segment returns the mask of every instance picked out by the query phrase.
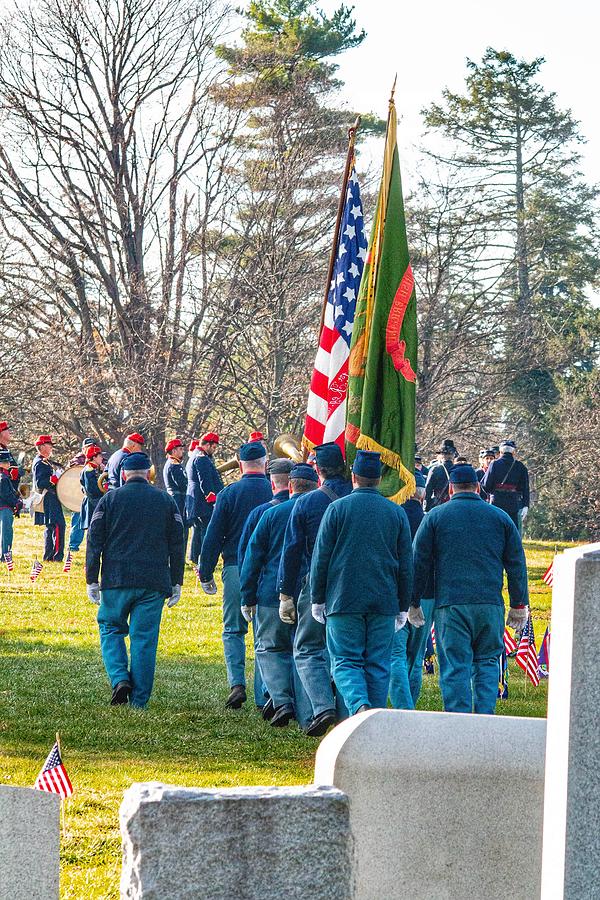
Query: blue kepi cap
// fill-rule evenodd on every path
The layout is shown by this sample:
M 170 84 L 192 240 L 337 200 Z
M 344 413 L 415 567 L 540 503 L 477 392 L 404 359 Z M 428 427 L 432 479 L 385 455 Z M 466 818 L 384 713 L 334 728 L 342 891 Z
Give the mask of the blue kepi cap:
M 474 468 L 470 465 L 466 465 L 462 464 L 454 467 L 451 471 L 449 477 L 449 481 L 454 484 L 461 484 L 478 483 L 478 478 Z
M 134 471 L 149 470 L 152 465 L 150 458 L 146 453 L 140 452 L 137 452 L 126 455 L 122 464 L 122 469 L 126 471 Z
M 363 450 L 358 450 L 352 468 L 352 472 L 356 475 L 368 478 L 375 479 L 381 477 L 381 457 L 379 452 Z
M 316 446 L 314 449 L 317 466 L 325 468 L 335 468 L 343 466 L 344 461 L 341 449 L 337 443 L 333 442 L 329 442 Z
M 267 451 L 264 445 L 257 441 L 252 442 L 248 442 L 242 445 L 239 450 L 239 459 L 242 461 L 251 461 L 260 459 L 266 457 Z
M 290 479 L 302 479 L 318 483 L 318 475 L 312 466 L 304 463 L 299 463 L 294 465 L 290 473 Z

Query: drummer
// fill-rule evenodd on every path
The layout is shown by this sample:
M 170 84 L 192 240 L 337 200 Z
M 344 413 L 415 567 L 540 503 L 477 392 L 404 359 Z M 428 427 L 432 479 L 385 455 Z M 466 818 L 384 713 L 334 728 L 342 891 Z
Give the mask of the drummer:
M 98 502 L 104 494 L 99 484 L 99 478 L 103 470 L 103 456 L 101 448 L 93 443 L 86 448 L 85 455 L 86 463 L 81 474 L 80 481 L 84 496 L 81 508 L 80 520 L 82 530 L 86 530 L 90 524 L 93 513 Z
M 68 549 L 71 553 L 79 551 L 82 542 L 84 537 L 84 526 L 82 525 L 80 512 L 76 510 L 72 513 L 69 534 Z M 86 437 L 82 442 L 81 450 L 68 463 L 68 468 L 85 466 L 86 462 L 86 452 L 89 447 L 97 445 L 97 441 L 91 437 Z

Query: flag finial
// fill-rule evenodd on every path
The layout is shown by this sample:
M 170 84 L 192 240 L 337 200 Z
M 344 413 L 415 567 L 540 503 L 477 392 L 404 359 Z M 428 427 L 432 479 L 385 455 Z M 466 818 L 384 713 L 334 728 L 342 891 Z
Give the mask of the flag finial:
M 397 74 L 396 72 L 394 79 L 392 87 L 391 92 L 389 103 L 391 104 L 394 103 L 394 98 L 397 81 Z

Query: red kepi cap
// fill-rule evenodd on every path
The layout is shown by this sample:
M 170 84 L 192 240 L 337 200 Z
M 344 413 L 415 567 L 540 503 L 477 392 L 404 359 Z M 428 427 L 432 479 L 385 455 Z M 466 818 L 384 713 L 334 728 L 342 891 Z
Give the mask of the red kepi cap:
M 182 441 L 177 438 L 174 438 L 167 443 L 165 447 L 165 451 L 167 454 L 171 452 L 175 448 L 183 446 Z
M 132 433 L 127 436 L 127 440 L 137 443 L 143 446 L 145 442 L 142 435 L 138 433 Z
M 48 444 L 53 445 L 52 436 L 50 435 L 39 435 L 35 442 L 35 446 L 39 446 L 44 444 Z
M 200 443 L 214 443 L 219 444 L 219 434 L 212 432 L 206 432 L 201 438 Z

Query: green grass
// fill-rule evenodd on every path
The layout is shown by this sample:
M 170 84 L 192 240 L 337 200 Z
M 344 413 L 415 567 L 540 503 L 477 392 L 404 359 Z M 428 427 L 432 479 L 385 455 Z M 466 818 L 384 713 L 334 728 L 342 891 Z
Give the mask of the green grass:
M 86 599 L 83 574 L 83 551 L 76 555 L 71 575 L 62 575 L 62 564 L 46 564 L 34 589 L 27 575 L 36 552 L 41 556 L 42 531 L 23 520 L 17 524 L 15 539 L 15 570 L 9 582 L 4 565 L 0 573 L 0 779 L 10 785 L 31 786 L 59 730 L 65 763 L 76 792 L 66 807 L 66 833 L 62 842 L 61 899 L 110 900 L 117 898 L 120 867 L 118 811 L 123 791 L 134 781 L 160 780 L 171 784 L 213 786 L 292 784 L 311 782 L 317 741 L 304 737 L 295 726 L 276 731 L 263 723 L 250 702 L 242 712 L 225 712 L 223 705 L 227 690 L 220 635 L 220 597 L 208 598 L 198 591 L 189 569 L 181 602 L 174 610 L 165 610 L 161 631 L 155 689 L 147 711 L 108 707 L 109 690 L 99 652 L 95 608 Z M 550 614 L 550 592 L 540 579 L 553 554 L 554 543 L 530 543 L 527 547 L 532 605 L 539 640 Z M 527 685 L 520 670 L 511 662 L 509 701 L 499 705 L 499 714 L 545 716 L 547 687 Z M 420 709 L 441 709 L 437 678 L 425 678 Z

